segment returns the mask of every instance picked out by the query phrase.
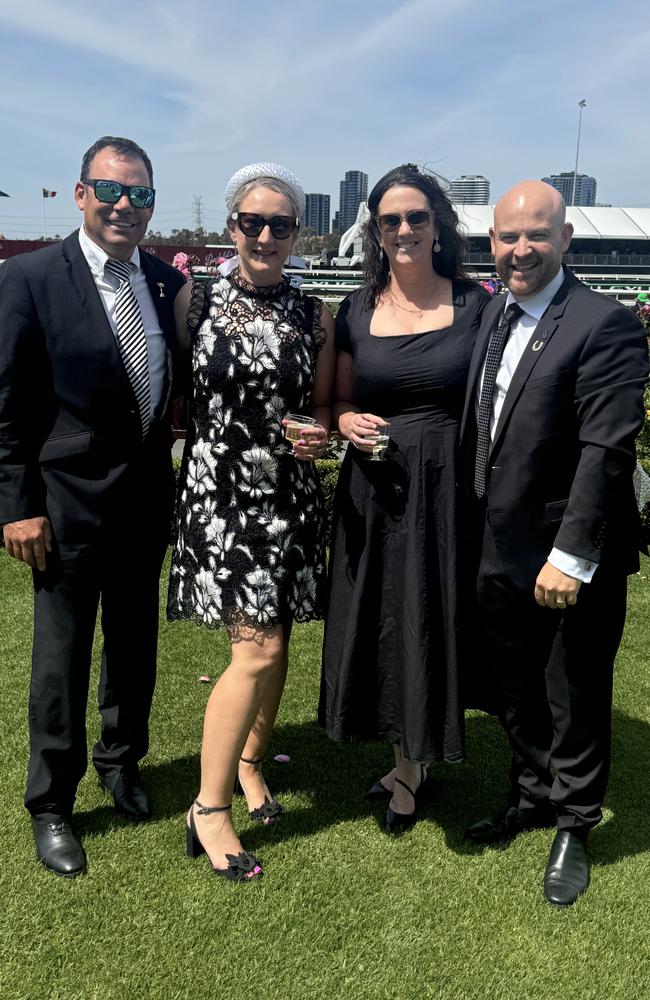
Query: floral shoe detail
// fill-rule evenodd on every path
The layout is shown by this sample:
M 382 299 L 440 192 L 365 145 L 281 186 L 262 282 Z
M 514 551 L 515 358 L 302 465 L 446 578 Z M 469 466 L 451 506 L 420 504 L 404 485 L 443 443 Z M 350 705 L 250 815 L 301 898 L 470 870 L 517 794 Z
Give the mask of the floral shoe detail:
M 263 871 L 259 862 L 255 857 L 242 850 L 238 855 L 225 854 L 229 864 L 227 869 L 213 868 L 214 873 L 229 880 L 240 882 L 246 882 L 259 879 L 263 875 Z
M 249 811 L 249 817 L 254 820 L 269 825 L 277 821 L 284 811 L 282 805 L 274 798 L 269 799 L 266 795 L 264 801 L 261 806 Z M 263 757 L 255 759 L 241 757 L 240 760 L 244 763 L 256 767 L 262 763 Z M 235 785 L 234 789 L 235 793 L 245 795 L 244 791 L 238 776 L 235 780 Z

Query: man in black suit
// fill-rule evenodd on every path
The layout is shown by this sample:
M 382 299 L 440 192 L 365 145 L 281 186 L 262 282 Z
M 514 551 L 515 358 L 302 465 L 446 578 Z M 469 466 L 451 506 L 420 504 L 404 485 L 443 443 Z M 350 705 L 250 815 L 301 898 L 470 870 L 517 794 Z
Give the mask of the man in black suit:
M 499 714 L 512 746 L 511 792 L 505 809 L 470 826 L 465 837 L 480 844 L 507 840 L 526 828 L 557 827 L 544 882 L 545 897 L 555 905 L 570 905 L 589 884 L 586 835 L 600 820 L 609 767 L 613 664 L 623 630 L 626 606 L 626 576 L 638 569 L 639 525 L 632 485 L 635 457 L 634 440 L 643 422 L 642 392 L 647 372 L 647 346 L 641 325 L 631 311 L 580 283 L 561 263 L 573 235 L 560 194 L 544 182 L 528 181 L 516 186 L 497 203 L 490 236 L 498 272 L 509 291 L 486 307 L 469 374 L 469 388 L 462 430 L 477 570 L 477 593 L 487 667 L 496 689 Z
M 30 811 L 39 860 L 57 874 L 72 877 L 85 871 L 85 855 L 69 824 L 77 787 L 86 767 L 85 717 L 93 636 L 100 599 L 103 646 L 99 691 L 101 735 L 92 752 L 100 783 L 112 794 L 117 811 L 135 821 L 150 818 L 150 806 L 140 783 L 138 763 L 148 749 L 148 720 L 155 681 L 159 577 L 168 536 L 173 497 L 169 412 L 174 345 L 173 301 L 184 280 L 176 270 L 137 248 L 151 218 L 155 196 L 151 164 L 145 152 L 130 140 L 104 136 L 85 154 L 73 197 L 83 214 L 83 227 L 58 244 L 7 260 L 0 269 L 0 515 L 8 554 L 32 566 L 35 592 L 33 657 L 29 707 L 30 757 L 25 803 Z

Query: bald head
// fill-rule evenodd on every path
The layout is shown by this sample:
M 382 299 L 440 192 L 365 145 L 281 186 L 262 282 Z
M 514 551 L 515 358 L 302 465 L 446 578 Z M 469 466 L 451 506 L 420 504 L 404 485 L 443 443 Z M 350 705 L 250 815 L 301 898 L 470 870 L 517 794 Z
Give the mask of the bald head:
M 561 226 L 565 224 L 566 214 L 566 205 L 560 192 L 550 185 L 542 181 L 534 180 L 527 180 L 518 184 L 503 195 L 495 205 L 495 223 L 501 213 L 527 209 L 529 213 L 542 216 L 548 220 L 552 219 Z
M 573 231 L 572 226 L 566 222 L 566 208 L 563 198 L 556 189 L 542 181 L 528 180 L 518 184 L 500 198 L 495 207 L 494 226 L 489 230 L 497 272 L 516 298 L 530 297 L 543 289 L 557 274 L 561 266 L 562 256 L 568 249 Z

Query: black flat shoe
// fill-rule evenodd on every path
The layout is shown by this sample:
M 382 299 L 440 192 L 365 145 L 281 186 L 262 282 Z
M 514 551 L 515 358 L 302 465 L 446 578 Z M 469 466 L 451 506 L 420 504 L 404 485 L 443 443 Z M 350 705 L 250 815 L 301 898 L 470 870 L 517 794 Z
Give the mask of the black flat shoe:
M 502 843 L 513 839 L 520 833 L 527 830 L 555 827 L 557 821 L 551 810 L 521 811 L 515 806 L 505 806 L 497 815 L 485 817 L 468 827 L 464 832 L 464 839 L 475 843 L 484 844 Z
M 99 776 L 99 785 L 112 795 L 116 812 L 134 822 L 144 822 L 150 820 L 152 815 L 150 804 L 146 794 L 136 781 L 119 772 L 111 774 Z
M 576 900 L 588 887 L 590 878 L 584 837 L 567 830 L 559 830 L 555 837 L 551 850 L 544 880 L 544 895 L 548 902 L 556 906 L 568 906 L 573 904 Z
M 253 856 L 243 851 L 236 855 L 226 854 L 228 867 L 224 869 L 217 868 L 211 864 L 211 869 L 214 874 L 231 881 L 242 882 L 255 881 L 262 877 L 263 873 L 260 862 Z M 186 826 L 186 849 L 188 857 L 197 858 L 206 852 L 197 832 L 194 819 L 194 806 L 198 807 L 196 812 L 200 815 L 208 815 L 212 813 L 228 811 L 233 806 L 213 807 L 205 807 L 196 799 L 190 811 L 189 822 Z
M 74 835 L 67 820 L 62 817 L 58 817 L 48 822 L 41 822 L 33 816 L 31 821 L 38 859 L 47 869 L 58 875 L 69 878 L 73 878 L 86 872 L 86 858 L 85 853 L 80 843 Z

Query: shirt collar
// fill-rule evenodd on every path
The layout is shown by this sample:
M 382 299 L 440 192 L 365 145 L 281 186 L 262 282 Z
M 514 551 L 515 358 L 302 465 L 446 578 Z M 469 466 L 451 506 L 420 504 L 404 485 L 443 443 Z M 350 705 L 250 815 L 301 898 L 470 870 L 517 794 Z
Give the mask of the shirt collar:
M 509 290 L 507 295 L 505 308 L 516 302 L 524 312 L 539 321 L 562 284 L 564 280 L 564 271 L 561 265 L 554 278 L 536 294 L 519 301 Z
M 83 225 L 79 228 L 79 241 L 81 249 L 92 273 L 99 278 L 103 278 L 106 261 L 110 259 L 108 254 L 92 240 L 87 234 Z M 140 257 L 137 245 L 134 249 L 129 261 L 135 265 L 137 270 L 140 266 Z

